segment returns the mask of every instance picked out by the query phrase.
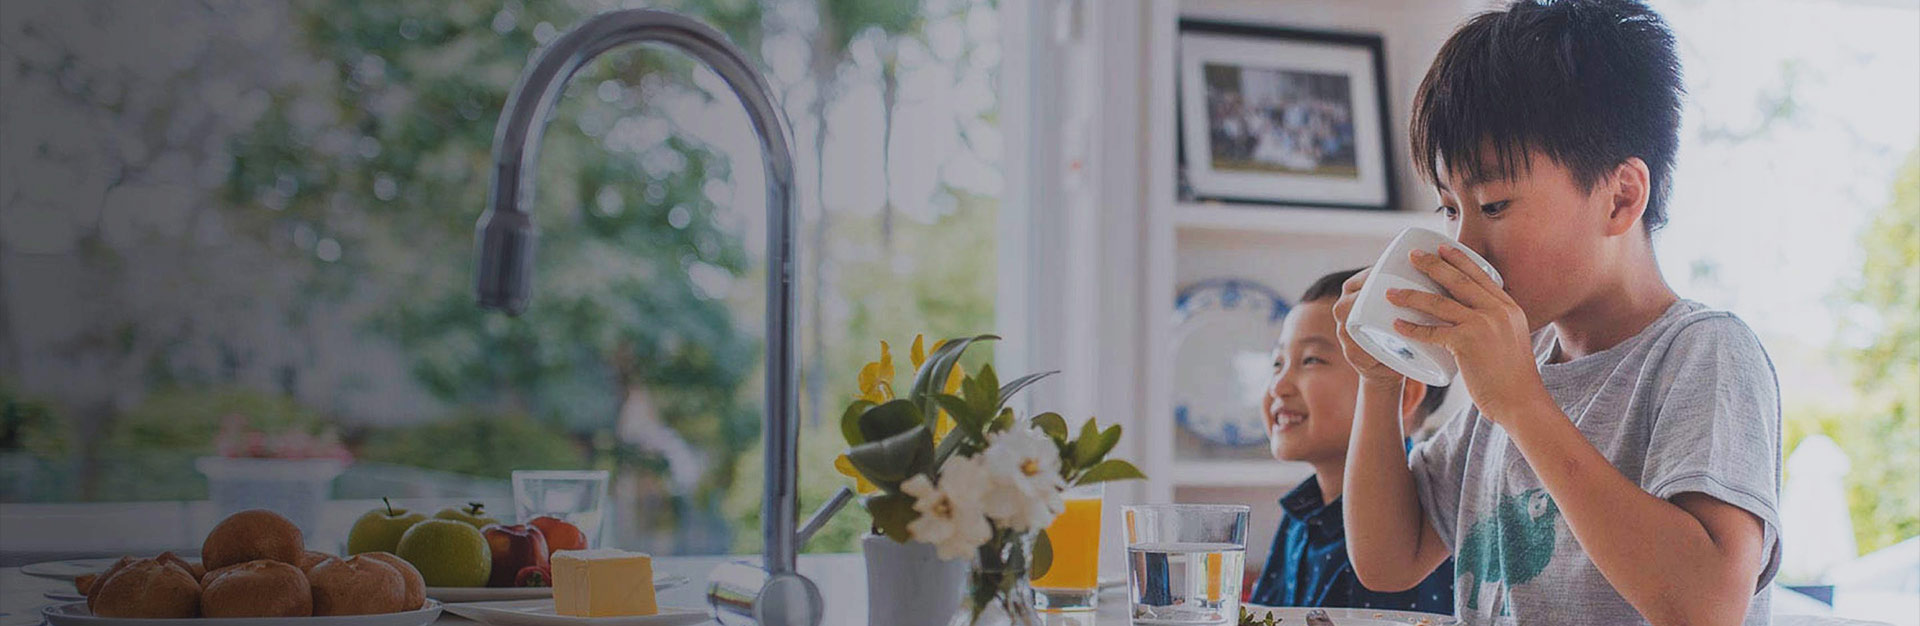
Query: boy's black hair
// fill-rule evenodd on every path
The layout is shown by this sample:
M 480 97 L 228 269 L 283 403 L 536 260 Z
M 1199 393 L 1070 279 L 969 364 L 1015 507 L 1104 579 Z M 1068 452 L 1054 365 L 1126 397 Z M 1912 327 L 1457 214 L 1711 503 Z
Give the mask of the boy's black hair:
M 1317 279 L 1305 290 L 1300 299 L 1301 304 L 1336 300 L 1342 296 L 1344 283 L 1365 268 L 1356 268 L 1331 273 Z M 1449 387 L 1439 387 L 1427 385 L 1426 394 L 1416 410 L 1423 420 L 1432 415 L 1443 403 Z
M 1415 95 L 1410 131 L 1411 155 L 1429 183 L 1438 182 L 1441 163 L 1472 181 L 1500 180 L 1525 170 L 1528 149 L 1536 149 L 1571 171 L 1576 183 L 1587 190 L 1629 157 L 1640 157 L 1650 169 L 1649 199 L 1642 220 L 1648 233 L 1664 225 L 1677 146 L 1684 89 L 1674 36 L 1662 17 L 1638 0 L 1520 0 L 1501 10 L 1476 15 L 1454 32 L 1439 52 Z

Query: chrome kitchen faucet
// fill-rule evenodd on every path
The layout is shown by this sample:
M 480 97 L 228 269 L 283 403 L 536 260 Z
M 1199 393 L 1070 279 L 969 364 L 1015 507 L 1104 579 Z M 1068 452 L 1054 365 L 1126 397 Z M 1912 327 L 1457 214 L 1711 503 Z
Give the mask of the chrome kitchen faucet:
M 480 306 L 517 315 L 529 305 L 533 253 L 537 233 L 531 216 L 539 142 L 551 110 L 575 72 L 586 63 L 618 46 L 656 41 L 679 49 L 712 68 L 739 97 L 758 137 L 766 175 L 767 247 L 765 402 L 765 488 L 761 523 L 765 550 L 764 569 L 732 562 L 714 570 L 707 597 L 723 622 L 748 618 L 767 626 L 818 626 L 824 609 L 818 587 L 796 571 L 796 551 L 826 519 L 852 499 L 852 492 L 844 488 L 796 533 L 798 431 L 794 334 L 795 206 L 789 130 L 765 80 L 740 51 L 713 28 L 683 16 L 655 10 L 623 10 L 594 16 L 535 53 L 509 98 L 498 124 L 494 146 L 494 173 L 489 206 L 477 225 L 478 264 L 475 288 Z

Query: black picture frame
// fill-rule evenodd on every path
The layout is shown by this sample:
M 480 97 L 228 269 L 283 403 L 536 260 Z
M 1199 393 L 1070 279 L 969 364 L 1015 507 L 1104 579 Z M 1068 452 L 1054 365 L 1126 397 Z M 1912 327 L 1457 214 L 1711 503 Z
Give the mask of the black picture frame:
M 1189 44 L 1195 36 L 1218 40 L 1233 40 L 1246 45 L 1270 44 L 1277 50 L 1322 47 L 1350 54 L 1357 51 L 1368 57 L 1364 65 L 1371 77 L 1347 76 L 1350 92 L 1348 106 L 1354 129 L 1354 168 L 1376 175 L 1359 177 L 1368 197 L 1361 199 L 1334 197 L 1353 194 L 1300 193 L 1302 179 L 1314 177 L 1279 173 L 1263 184 L 1216 185 L 1218 175 L 1208 176 L 1211 163 L 1197 165 L 1191 162 L 1196 154 L 1211 154 L 1211 136 L 1196 137 L 1193 128 L 1211 128 L 1210 120 L 1189 117 L 1208 114 L 1194 102 L 1205 98 L 1193 88 L 1201 79 L 1189 76 L 1193 59 L 1182 57 L 1176 64 L 1176 150 L 1179 173 L 1177 184 L 1183 200 L 1239 204 L 1395 211 L 1399 197 L 1394 173 L 1395 155 L 1386 77 L 1384 37 L 1373 34 L 1304 29 L 1272 25 L 1184 18 L 1178 21 L 1177 54 L 1188 54 L 1195 46 Z M 1260 69 L 1287 72 L 1285 58 L 1262 62 Z M 1351 87 L 1363 82 L 1372 93 L 1363 107 Z M 1262 174 L 1231 173 L 1251 183 Z M 1358 135 L 1372 135 L 1367 148 L 1361 147 Z M 1364 120 L 1356 109 L 1372 108 Z M 1250 187 L 1270 188 L 1270 194 Z

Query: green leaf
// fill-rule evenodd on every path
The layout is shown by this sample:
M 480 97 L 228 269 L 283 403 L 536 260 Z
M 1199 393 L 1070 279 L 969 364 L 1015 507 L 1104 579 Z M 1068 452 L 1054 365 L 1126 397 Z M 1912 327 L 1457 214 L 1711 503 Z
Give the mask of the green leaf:
M 974 410 L 967 402 L 950 394 L 935 394 L 934 398 L 940 407 L 945 409 L 950 416 L 955 420 L 955 432 L 964 432 L 969 436 L 984 442 L 982 429 L 984 425 L 985 418 Z
M 968 346 L 977 341 L 987 341 L 1000 339 L 997 335 L 984 334 L 971 337 L 948 340 L 930 354 L 915 377 L 908 397 L 922 403 L 922 412 L 931 412 L 935 407 L 931 394 L 943 391 L 945 382 L 953 368 Z
M 859 428 L 859 417 L 868 409 L 876 405 L 870 401 L 862 399 L 852 402 L 843 413 L 840 423 L 841 430 L 849 446 L 859 445 L 868 441 Z
M 1144 473 L 1127 461 L 1119 460 L 1105 460 L 1091 467 L 1074 482 L 1074 486 L 1121 480 L 1146 479 Z
M 901 482 L 916 474 L 926 473 L 931 469 L 934 451 L 931 432 L 923 426 L 916 425 L 908 431 L 882 439 L 852 447 L 848 452 L 849 461 L 872 482 L 890 492 L 897 492 Z
M 1072 441 L 1072 467 L 1087 467 L 1095 462 L 1096 452 L 1101 443 L 1101 435 L 1091 417 L 1084 423 L 1079 435 Z
M 1046 412 L 1031 418 L 1030 423 L 1045 433 L 1057 443 L 1064 443 L 1068 435 L 1068 427 L 1063 417 L 1057 413 L 1051 412 Z
M 979 413 L 985 415 L 992 415 L 996 413 L 1001 405 L 1001 396 L 998 391 L 999 387 L 997 376 L 990 363 L 983 365 L 972 381 L 977 389 L 969 400 L 975 404 Z
M 873 520 L 873 525 L 882 535 L 904 544 L 911 539 L 907 526 L 919 516 L 918 512 L 913 509 L 913 498 L 908 495 L 896 493 L 886 493 L 869 497 L 864 504 Z
M 1025 375 L 1014 380 L 999 388 L 998 393 L 998 403 L 1004 404 L 1020 391 L 1029 386 L 1047 377 L 1059 373 L 1057 370 Z
M 1105 457 L 1117 444 L 1121 437 L 1121 426 L 1116 424 L 1111 426 L 1101 433 L 1099 439 L 1099 445 L 1095 447 L 1093 455 L 1086 460 L 1090 463 L 1097 462 Z
M 1013 411 L 1009 408 L 1004 408 L 994 419 L 988 426 L 987 432 L 1000 432 L 1005 430 L 1013 425 L 1015 418 Z
M 1050 539 L 1044 528 L 1038 535 L 1034 541 L 1030 566 L 1030 575 L 1032 579 L 1038 579 L 1044 577 L 1051 568 L 1053 557 L 1053 551 Z
M 942 467 L 950 457 L 958 453 L 962 453 L 969 456 L 978 451 L 980 446 L 972 446 L 967 444 L 972 440 L 969 436 L 962 433 L 957 429 L 944 438 L 936 449 L 932 467 Z
M 863 438 L 863 442 L 873 442 L 903 433 L 915 427 L 923 426 L 922 414 L 917 406 L 908 400 L 898 399 L 867 408 L 858 418 L 858 428 Z

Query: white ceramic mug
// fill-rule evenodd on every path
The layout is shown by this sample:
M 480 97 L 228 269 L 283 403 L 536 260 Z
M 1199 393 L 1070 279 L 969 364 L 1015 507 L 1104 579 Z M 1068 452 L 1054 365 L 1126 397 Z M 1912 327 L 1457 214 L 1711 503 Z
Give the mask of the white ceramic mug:
M 1501 276 L 1487 261 L 1474 251 L 1442 233 L 1418 227 L 1408 227 L 1396 237 L 1371 268 L 1368 278 L 1347 318 L 1348 331 L 1355 343 L 1379 361 L 1411 379 L 1433 386 L 1448 386 L 1457 372 L 1457 364 L 1445 348 L 1408 339 L 1399 334 L 1392 325 L 1398 318 L 1421 325 L 1436 325 L 1442 322 L 1423 313 L 1391 304 L 1386 298 L 1387 290 L 1394 288 L 1408 289 L 1446 295 L 1446 290 L 1411 264 L 1409 254 L 1415 249 L 1437 254 L 1442 245 L 1450 246 L 1466 255 L 1498 284 L 1503 284 Z

